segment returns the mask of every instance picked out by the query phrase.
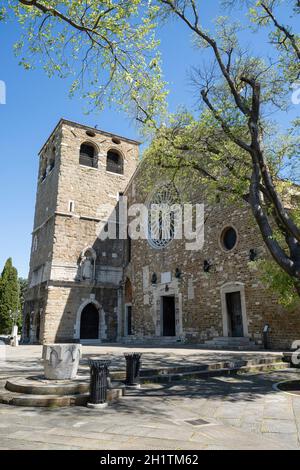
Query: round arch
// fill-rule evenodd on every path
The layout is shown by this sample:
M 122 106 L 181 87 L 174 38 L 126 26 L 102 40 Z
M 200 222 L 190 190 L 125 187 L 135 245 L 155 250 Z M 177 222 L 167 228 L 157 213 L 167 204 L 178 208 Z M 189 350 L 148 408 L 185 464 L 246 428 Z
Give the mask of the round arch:
M 107 152 L 112 151 L 114 151 L 118 153 L 123 159 L 124 161 L 125 157 L 124 153 L 122 149 L 120 149 L 120 147 L 116 145 L 111 145 L 107 148 Z
M 95 143 L 89 141 L 85 141 L 80 144 L 79 151 L 79 161 L 80 165 L 94 168 L 98 168 L 99 149 Z
M 33 340 L 34 342 L 38 342 L 40 341 L 41 325 L 41 314 L 42 312 L 40 310 L 34 313 L 33 322 Z
M 100 150 L 97 144 L 94 142 L 88 139 L 86 140 L 85 140 L 80 143 L 79 150 L 80 152 L 80 150 L 83 145 L 87 145 L 93 147 L 95 151 L 95 156 L 98 156 L 100 152 Z
M 79 307 L 76 316 L 76 321 L 74 327 L 74 339 L 81 340 L 88 340 L 88 338 L 81 338 L 81 321 L 84 314 L 84 311 L 87 306 L 92 305 L 94 306 L 98 313 L 98 333 L 97 338 L 90 338 L 93 340 L 97 339 L 99 341 L 107 339 L 106 332 L 106 326 L 105 313 L 100 303 L 94 299 L 89 298 L 83 301 Z
M 106 156 L 106 171 L 107 171 L 118 174 L 124 174 L 124 169 L 125 157 L 124 153 L 117 147 L 115 146 L 111 146 L 107 149 Z M 118 156 L 118 162 L 115 157 L 116 156 Z

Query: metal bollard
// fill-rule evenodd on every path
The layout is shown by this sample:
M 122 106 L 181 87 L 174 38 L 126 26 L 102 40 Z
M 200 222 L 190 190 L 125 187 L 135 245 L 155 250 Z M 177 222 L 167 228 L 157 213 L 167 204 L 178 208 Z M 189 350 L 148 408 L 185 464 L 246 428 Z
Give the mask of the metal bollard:
M 140 353 L 124 353 L 124 354 L 126 361 L 126 378 L 125 382 L 126 386 L 138 388 L 140 387 L 139 380 L 139 376 L 141 365 L 141 358 L 142 354 Z
M 89 359 L 90 371 L 90 394 L 89 401 L 86 405 L 90 408 L 103 408 L 107 406 L 107 399 L 108 377 L 109 372 L 108 369 L 111 361 L 107 360 L 95 360 Z

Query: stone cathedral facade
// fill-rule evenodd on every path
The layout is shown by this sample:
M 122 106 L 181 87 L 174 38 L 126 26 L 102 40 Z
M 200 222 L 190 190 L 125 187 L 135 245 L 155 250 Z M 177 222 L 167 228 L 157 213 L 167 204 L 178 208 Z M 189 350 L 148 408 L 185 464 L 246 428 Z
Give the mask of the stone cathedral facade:
M 146 240 L 100 239 L 99 232 L 111 207 L 118 208 L 120 198 L 126 195 L 129 205 L 139 203 L 149 206 L 153 203 L 173 204 L 181 201 L 181 187 L 168 181 L 160 174 L 153 174 L 153 189 L 149 193 L 143 185 L 143 165 L 139 163 L 139 143 L 135 141 L 65 120 L 61 120 L 41 150 L 29 275 L 29 287 L 24 308 L 23 340 L 30 343 L 73 342 L 100 344 L 105 342 L 204 343 L 212 346 L 236 344 L 246 348 L 261 346 L 263 328 L 268 325 L 270 346 L 274 348 L 289 348 L 292 342 L 300 338 L 300 310 L 286 311 L 260 281 L 259 274 L 251 262 L 258 256 L 267 256 L 263 241 L 247 204 L 239 208 L 224 206 L 218 202 L 213 209 L 213 215 L 207 218 L 204 230 L 204 244 L 202 250 L 186 250 L 185 241 L 153 235 Z M 191 190 L 190 201 L 205 203 L 201 191 Z M 185 181 L 181 186 L 190 187 L 189 182 Z

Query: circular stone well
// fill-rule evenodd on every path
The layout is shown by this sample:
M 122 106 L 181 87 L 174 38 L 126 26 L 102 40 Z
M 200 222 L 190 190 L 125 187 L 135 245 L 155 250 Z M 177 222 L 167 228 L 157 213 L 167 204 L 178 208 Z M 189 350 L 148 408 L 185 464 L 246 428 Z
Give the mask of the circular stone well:
M 90 376 L 83 376 L 70 380 L 49 380 L 42 376 L 30 376 L 28 377 L 17 377 L 7 380 L 4 389 L 0 391 L 0 403 L 18 406 L 43 407 L 83 406 L 86 406 L 89 399 L 89 394 Z M 118 399 L 124 395 L 124 386 L 118 383 L 112 382 L 107 392 L 107 401 L 109 402 Z
M 70 380 L 49 380 L 42 376 L 32 376 L 24 378 L 20 377 L 7 380 L 5 388 L 10 391 L 20 393 L 40 395 L 55 395 L 80 394 L 89 392 L 89 376 L 80 377 Z

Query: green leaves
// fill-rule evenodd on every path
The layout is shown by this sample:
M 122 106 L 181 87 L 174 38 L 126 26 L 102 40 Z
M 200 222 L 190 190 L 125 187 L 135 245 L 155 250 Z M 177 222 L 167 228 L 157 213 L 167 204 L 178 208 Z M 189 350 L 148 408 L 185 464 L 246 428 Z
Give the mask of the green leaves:
M 203 26 L 202 9 L 198 9 L 198 2 L 191 0 L 90 0 L 84 2 L 77 0 L 39 1 L 27 6 L 25 0 L 10 0 L 9 6 L 24 29 L 24 36 L 15 48 L 27 70 L 40 61 L 50 77 L 54 74 L 71 79 L 70 94 L 80 93 L 85 99 L 90 110 L 100 110 L 109 103 L 125 111 L 136 119 L 145 135 L 155 137 L 145 155 L 146 166 L 153 170 L 158 165 L 172 180 L 187 175 L 192 186 L 198 184 L 207 189 L 207 197 L 218 192 L 226 193 L 227 202 L 249 201 L 265 241 L 273 257 L 291 277 L 299 275 L 294 266 L 299 264 L 291 238 L 295 237 L 299 243 L 299 231 L 295 224 L 294 214 L 283 207 L 280 196 L 286 192 L 278 181 L 278 176 L 288 176 L 288 166 L 294 178 L 299 174 L 299 124 L 281 133 L 274 117 L 276 112 L 286 112 L 293 101 L 291 89 L 299 78 L 300 48 L 300 36 L 277 18 L 278 7 L 284 4 L 282 0 L 225 0 L 226 6 L 250 6 L 249 14 L 253 25 L 258 29 L 265 29 L 272 54 L 261 52 L 258 47 L 251 53 L 241 34 L 241 26 L 225 16 L 216 19 L 213 33 Z M 164 80 L 159 45 L 155 32 L 162 23 L 175 18 L 193 35 L 194 44 L 206 50 L 200 52 L 212 62 L 194 68 L 193 81 L 195 98 L 202 97 L 200 108 L 190 113 L 183 107 L 173 115 L 167 113 L 167 85 Z M 299 3 L 291 0 L 287 3 L 292 13 L 299 13 Z M 262 192 L 265 198 L 265 204 L 260 196 Z
M 82 2 L 66 0 L 49 2 L 42 1 L 30 6 L 12 0 L 9 6 L 24 29 L 24 35 L 15 48 L 16 53 L 23 56 L 20 62 L 27 70 L 41 61 L 45 70 L 49 76 L 56 74 L 63 78 L 73 77 L 69 95 L 80 92 L 87 101 L 90 110 L 102 109 L 105 104 L 114 104 L 137 116 L 140 121 L 149 123 L 153 118 L 158 119 L 166 108 L 166 90 L 162 75 L 160 57 L 154 31 L 156 26 L 154 19 L 157 9 L 142 0 L 107 0 Z
M 279 304 L 286 308 L 290 310 L 294 310 L 299 309 L 300 305 L 299 295 L 298 294 L 295 285 L 296 280 L 292 278 L 279 267 L 275 262 L 267 260 L 262 260 L 253 263 L 260 274 L 261 279 L 265 285 L 269 288 L 269 290 L 277 295 Z
M 6 19 L 7 15 L 7 11 L 5 7 L 3 6 L 1 6 L 0 9 L 0 21 L 2 21 Z

